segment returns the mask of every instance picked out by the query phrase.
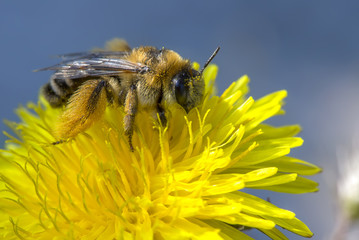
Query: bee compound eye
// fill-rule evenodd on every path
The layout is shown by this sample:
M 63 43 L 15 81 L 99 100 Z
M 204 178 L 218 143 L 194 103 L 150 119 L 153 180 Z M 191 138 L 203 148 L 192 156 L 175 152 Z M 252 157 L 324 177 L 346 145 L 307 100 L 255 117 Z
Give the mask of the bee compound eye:
M 181 106 L 185 107 L 187 102 L 189 91 L 189 89 L 188 82 L 190 78 L 186 75 L 188 74 L 180 73 L 173 78 L 174 89 L 174 93 L 177 101 Z

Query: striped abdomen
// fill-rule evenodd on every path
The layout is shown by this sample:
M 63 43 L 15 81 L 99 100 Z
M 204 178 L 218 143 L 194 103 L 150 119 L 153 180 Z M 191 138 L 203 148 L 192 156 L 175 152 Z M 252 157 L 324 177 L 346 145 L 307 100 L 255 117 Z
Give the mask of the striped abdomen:
M 61 79 L 51 78 L 49 82 L 42 87 L 41 92 L 52 107 L 59 107 L 67 103 L 68 100 L 71 96 L 86 79 L 75 79 L 77 80 L 69 79 Z

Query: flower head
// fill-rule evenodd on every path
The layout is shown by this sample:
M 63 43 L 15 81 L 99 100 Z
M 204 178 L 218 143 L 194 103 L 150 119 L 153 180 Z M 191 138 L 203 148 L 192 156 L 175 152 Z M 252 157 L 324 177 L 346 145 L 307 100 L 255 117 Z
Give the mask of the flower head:
M 0 203 L 0 237 L 8 239 L 81 239 L 252 239 L 239 229 L 239 225 L 258 229 L 274 239 L 287 239 L 276 225 L 306 237 L 312 236 L 311 231 L 290 211 L 279 208 L 269 202 L 241 191 L 246 188 L 262 189 L 290 193 L 303 193 L 317 191 L 317 183 L 302 177 L 321 171 L 316 166 L 289 156 L 290 149 L 302 145 L 302 139 L 294 136 L 300 131 L 299 125 L 275 127 L 261 123 L 274 115 L 283 114 L 282 105 L 287 91 L 276 92 L 257 100 L 247 96 L 249 78 L 245 76 L 236 81 L 220 96 L 213 96 L 217 67 L 213 65 L 208 67 L 204 73 L 206 83 L 205 98 L 202 104 L 187 114 L 180 106 L 172 106 L 168 111 L 168 126 L 162 126 L 146 112 L 140 112 L 136 117 L 136 126 L 133 138 L 134 152 L 130 151 L 123 129 L 122 120 L 125 114 L 121 108 L 107 108 L 103 120 L 67 142 L 55 145 L 52 131 L 61 110 L 51 108 L 41 97 L 38 105 L 30 104 L 27 108 L 21 107 L 17 111 L 21 119 L 21 123 L 10 123 L 17 137 L 8 135 L 10 139 L 1 154 Z

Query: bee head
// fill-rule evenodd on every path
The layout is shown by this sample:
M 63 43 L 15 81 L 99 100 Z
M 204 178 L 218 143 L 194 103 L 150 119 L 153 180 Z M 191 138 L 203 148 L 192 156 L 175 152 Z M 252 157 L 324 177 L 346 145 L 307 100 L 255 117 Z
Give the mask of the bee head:
M 197 71 L 193 69 L 189 68 L 190 69 L 185 69 L 181 71 L 174 76 L 172 80 L 173 92 L 176 99 L 177 103 L 181 105 L 187 112 L 194 107 L 199 104 L 201 100 L 203 95 L 204 83 L 201 79 L 201 74 Z
M 199 104 L 203 96 L 204 88 L 204 82 L 202 76 L 204 70 L 212 60 L 218 52 L 220 48 L 218 46 L 217 48 L 206 62 L 203 67 L 199 72 L 192 68 L 188 67 L 182 70 L 174 76 L 172 80 L 173 92 L 177 102 L 179 104 L 188 112 L 191 109 Z

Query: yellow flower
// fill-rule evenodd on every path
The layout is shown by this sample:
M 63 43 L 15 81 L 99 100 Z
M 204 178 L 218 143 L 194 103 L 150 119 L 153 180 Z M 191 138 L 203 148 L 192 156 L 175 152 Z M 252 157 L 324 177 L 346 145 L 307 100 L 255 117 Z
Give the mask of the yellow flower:
M 236 81 L 220 96 L 213 96 L 217 67 L 213 65 L 207 68 L 204 74 L 206 85 L 206 96 L 202 104 L 188 113 L 178 106 L 169 108 L 168 127 L 160 126 L 147 112 L 140 112 L 136 117 L 136 128 L 133 138 L 134 152 L 130 151 L 123 130 L 122 120 L 124 115 L 123 109 L 107 108 L 104 119 L 76 137 L 62 144 L 51 145 L 56 140 L 51 133 L 61 110 L 51 108 L 41 97 L 38 105 L 31 104 L 26 108 L 22 107 L 17 110 L 21 123 L 9 123 L 18 137 L 10 136 L 0 157 L 0 238 L 5 239 L 203 239 L 253 239 L 239 229 L 245 227 L 256 228 L 274 239 L 287 239 L 279 230 L 278 226 L 308 238 L 313 235 L 306 225 L 296 218 L 293 212 L 279 208 L 266 201 L 242 191 L 246 188 L 262 189 L 290 193 L 303 193 L 317 191 L 317 183 L 302 177 L 321 171 L 316 166 L 289 156 L 290 149 L 302 145 L 302 139 L 294 136 L 300 131 L 299 125 L 275 127 L 261 123 L 274 115 L 283 114 L 282 105 L 287 91 L 279 91 L 257 100 L 247 96 L 249 78 L 245 76 Z

